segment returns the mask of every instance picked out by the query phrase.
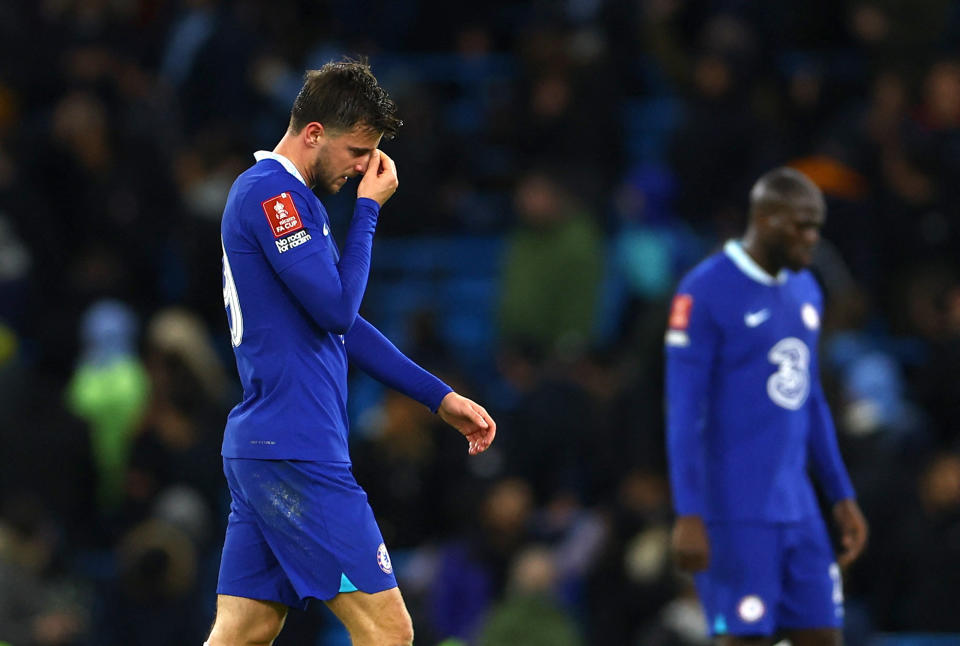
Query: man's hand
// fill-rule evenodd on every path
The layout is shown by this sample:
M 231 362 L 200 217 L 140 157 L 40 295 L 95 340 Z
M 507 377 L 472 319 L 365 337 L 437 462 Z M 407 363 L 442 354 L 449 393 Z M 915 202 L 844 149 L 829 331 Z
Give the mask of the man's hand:
M 358 186 L 357 193 L 358 198 L 364 197 L 372 199 L 382 206 L 394 193 L 398 186 L 398 179 L 396 166 L 393 160 L 379 149 L 375 149 L 372 154 L 366 170 Z
M 838 556 L 837 560 L 840 567 L 844 569 L 857 559 L 864 549 L 868 538 L 868 525 L 856 501 L 851 498 L 838 501 L 833 508 L 833 515 L 840 531 L 841 542 L 843 550 Z
M 444 421 L 458 430 L 469 442 L 469 455 L 476 455 L 486 450 L 492 442 L 496 433 L 496 424 L 483 407 L 472 401 L 454 392 L 450 392 L 443 399 L 438 409 L 437 413 Z
M 680 569 L 691 572 L 696 572 L 704 570 L 709 566 L 710 556 L 709 538 L 702 517 L 690 515 L 688 516 L 681 516 L 676 519 L 672 535 L 671 544 L 676 564 Z

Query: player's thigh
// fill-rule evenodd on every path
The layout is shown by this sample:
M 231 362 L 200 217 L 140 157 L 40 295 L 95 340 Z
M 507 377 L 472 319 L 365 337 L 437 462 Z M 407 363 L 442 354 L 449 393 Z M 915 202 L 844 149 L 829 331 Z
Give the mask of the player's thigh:
M 269 549 L 298 598 L 332 599 L 344 589 L 344 583 L 370 594 L 394 588 L 397 584 L 383 538 L 364 491 L 356 482 L 349 464 L 296 461 L 231 460 L 229 465 Z M 295 607 L 285 596 L 258 596 L 284 602 Z M 219 591 L 234 594 L 232 589 Z
M 216 617 L 209 641 L 210 646 L 242 644 L 271 644 L 281 630 L 287 615 L 287 606 L 280 603 L 219 594 L 217 598 L 217 606 Z
M 287 606 L 305 608 L 303 597 L 297 592 L 289 575 L 283 568 L 270 544 L 269 537 L 265 533 L 256 510 L 251 506 L 232 470 L 229 459 L 225 459 L 225 471 L 231 494 L 231 508 L 223 546 L 217 589 L 217 594 L 231 597 L 276 602 Z
M 779 627 L 785 631 L 801 631 L 810 633 L 810 644 L 833 644 L 829 635 L 842 627 L 844 612 L 843 590 L 841 572 L 836 562 L 826 526 L 819 516 L 805 522 L 794 524 L 784 530 L 785 554 L 785 566 L 784 589 L 778 612 L 780 618 Z
M 836 628 L 819 628 L 815 629 L 807 629 L 789 630 L 784 633 L 790 642 L 791 646 L 842 646 L 843 640 L 841 630 Z
M 372 594 L 359 591 L 339 594 L 325 603 L 347 628 L 356 644 L 404 644 L 411 643 L 413 638 L 412 622 L 399 589 L 396 587 Z
M 777 526 L 749 523 L 712 523 L 707 526 L 710 540 L 711 556 L 709 568 L 695 577 L 697 590 L 706 615 L 710 632 L 714 637 L 761 638 L 773 637 L 778 627 L 776 611 L 781 595 L 781 559 Z

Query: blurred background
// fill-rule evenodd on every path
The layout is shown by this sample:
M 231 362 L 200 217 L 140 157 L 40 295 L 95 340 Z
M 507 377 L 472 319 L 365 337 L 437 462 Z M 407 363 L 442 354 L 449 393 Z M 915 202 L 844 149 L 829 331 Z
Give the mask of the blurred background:
M 368 491 L 416 624 L 417 644 L 695 646 L 708 643 L 691 583 L 668 560 L 670 509 L 662 426 L 662 341 L 668 300 L 680 275 L 744 227 L 747 191 L 756 177 L 774 166 L 791 163 L 817 181 L 828 197 L 829 215 L 815 269 L 829 298 L 821 354 L 841 445 L 873 533 L 867 553 L 845 576 L 849 645 L 960 644 L 960 81 L 960 2 L 945 0 L 580 0 L 482 3 L 283 0 L 5 0 L 0 9 L 0 642 L 18 646 L 145 646 L 202 643 L 213 616 L 216 577 L 228 503 L 218 452 L 226 413 L 240 397 L 221 294 L 219 219 L 232 180 L 281 137 L 304 71 L 345 55 L 366 55 L 406 124 L 386 149 L 397 161 L 402 184 L 380 219 L 363 313 L 413 358 L 486 406 L 500 425 L 496 444 L 485 455 L 467 460 L 465 443 L 426 410 L 357 373 L 351 377 L 352 448 L 358 480 Z M 277 645 L 338 646 L 349 641 L 321 603 L 292 614 Z M 342 240 L 355 197 L 355 181 L 325 202 Z

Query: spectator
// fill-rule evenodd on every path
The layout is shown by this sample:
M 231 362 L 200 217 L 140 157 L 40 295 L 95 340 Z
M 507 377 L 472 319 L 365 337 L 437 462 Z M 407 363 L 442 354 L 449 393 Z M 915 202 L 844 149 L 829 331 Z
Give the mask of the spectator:
M 113 511 L 121 500 L 133 435 L 145 410 L 149 388 L 145 370 L 136 353 L 137 327 L 135 316 L 127 305 L 114 301 L 101 301 L 88 309 L 83 326 L 84 351 L 75 374 L 68 388 L 68 400 L 71 410 L 90 424 L 92 447 L 98 470 L 98 497 L 101 508 L 106 512 Z
M 569 614 L 555 600 L 553 592 L 557 577 L 556 567 L 548 550 L 535 546 L 526 549 L 518 555 L 513 566 L 506 599 L 495 607 L 478 640 L 479 646 L 508 646 L 519 644 L 526 646 L 577 646 L 583 643 L 576 625 Z
M 5 641 L 26 646 L 74 646 L 79 643 L 89 626 L 86 610 L 77 605 L 75 583 L 57 579 L 55 564 L 58 549 L 56 525 L 41 501 L 34 496 L 21 493 L 7 502 L 0 518 L 0 634 Z
M 501 281 L 500 333 L 505 341 L 526 340 L 547 354 L 583 347 L 589 342 L 595 319 L 602 267 L 602 250 L 600 233 L 593 215 L 582 207 L 563 185 L 560 176 L 545 170 L 532 170 L 522 177 L 515 192 L 515 205 L 519 220 L 517 227 L 508 235 Z

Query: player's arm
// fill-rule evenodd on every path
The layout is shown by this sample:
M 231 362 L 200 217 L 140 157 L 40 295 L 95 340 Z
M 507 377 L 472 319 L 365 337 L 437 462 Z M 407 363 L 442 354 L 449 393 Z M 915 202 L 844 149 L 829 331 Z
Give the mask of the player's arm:
M 485 409 L 474 402 L 454 392 L 451 387 L 412 361 L 404 354 L 378 330 L 361 316 L 357 316 L 354 324 L 344 338 L 344 344 L 351 362 L 375 379 L 423 404 L 466 437 L 469 442 L 469 453 L 474 454 L 487 450 L 495 435 L 496 425 Z
M 840 453 L 832 417 L 818 376 L 813 369 L 810 400 L 811 422 L 809 440 L 809 453 L 812 470 L 833 507 L 833 516 L 840 530 L 843 552 L 837 557 L 840 567 L 846 567 L 862 553 L 867 541 L 868 525 L 855 499 L 855 493 Z
M 280 279 L 320 328 L 342 335 L 348 330 L 357 316 L 370 273 L 370 252 L 381 206 L 396 189 L 396 168 L 390 158 L 375 150 L 357 192 L 358 198 L 339 262 L 335 264 L 323 235 L 319 214 L 314 213 L 307 198 L 299 193 L 307 189 L 299 186 L 281 195 L 289 195 L 292 202 L 281 201 L 282 206 L 292 207 L 291 218 L 310 234 L 310 239 L 299 238 L 296 246 L 280 244 L 287 240 L 287 234 L 277 234 L 271 227 L 271 209 L 276 209 L 274 198 L 250 207 L 256 210 L 262 209 L 266 212 L 254 214 L 248 225 Z
M 278 268 L 278 276 L 318 326 L 333 333 L 342 334 L 349 330 L 357 316 L 369 276 L 371 246 L 380 206 L 373 200 L 362 198 L 357 200 L 351 224 L 341 254 L 339 263 L 335 263 L 326 245 L 327 241 L 322 239 L 319 225 L 311 231 L 312 239 L 302 245 L 315 244 L 315 253 L 305 253 L 294 263 Z M 270 255 L 276 251 L 266 248 L 266 254 Z M 306 204 L 297 196 L 295 202 Z M 286 253 L 300 251 L 292 249 Z
M 672 538 L 672 546 L 678 567 L 693 571 L 705 569 L 709 563 L 709 542 L 704 522 L 706 461 L 704 439 L 710 378 L 720 330 L 711 317 L 705 302 L 688 293 L 679 293 L 674 299 L 666 336 L 667 450 L 674 506 L 677 517 Z

